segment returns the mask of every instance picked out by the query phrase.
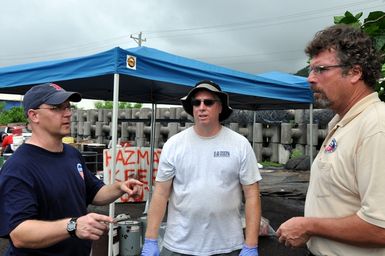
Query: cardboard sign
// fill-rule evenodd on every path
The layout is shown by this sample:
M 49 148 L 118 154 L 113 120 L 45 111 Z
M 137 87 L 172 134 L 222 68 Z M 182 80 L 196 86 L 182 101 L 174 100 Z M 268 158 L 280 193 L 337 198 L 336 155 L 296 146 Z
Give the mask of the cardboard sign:
M 140 192 L 140 195 L 134 199 L 124 195 L 115 202 L 137 202 L 146 201 L 148 198 L 148 187 L 150 171 L 150 156 L 151 152 L 150 147 L 118 147 L 116 151 L 116 157 L 115 161 L 116 165 L 115 174 L 115 181 L 125 181 L 130 178 L 134 178 L 142 182 L 144 185 Z M 111 184 L 111 171 L 113 163 L 112 154 L 112 149 L 103 149 L 103 179 L 106 184 Z M 154 149 L 152 183 L 154 184 L 155 179 L 158 167 L 161 149 Z

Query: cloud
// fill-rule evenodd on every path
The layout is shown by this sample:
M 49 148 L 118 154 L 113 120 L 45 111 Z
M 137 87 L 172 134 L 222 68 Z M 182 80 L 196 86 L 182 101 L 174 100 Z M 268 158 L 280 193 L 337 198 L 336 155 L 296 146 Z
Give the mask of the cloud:
M 275 0 L 265 1 L 245 0 L 239 1 L 205 0 L 186 1 L 174 0 L 114 0 L 110 1 L 98 0 L 71 0 L 63 1 L 41 0 L 16 0 L 0 2 L 0 31 L 1 39 L 0 66 L 4 66 L 30 62 L 86 55 L 118 46 L 125 48 L 136 47 L 136 42 L 129 36 L 142 32 L 146 41 L 142 45 L 250 73 L 260 73 L 274 70 L 294 73 L 306 65 L 307 58 L 302 49 L 317 31 L 332 24 L 333 16 L 342 14 L 347 10 L 356 13 L 360 11 L 367 13 L 374 10 L 383 10 L 384 0 L 349 0 L 343 1 L 327 0 L 314 2 L 310 0 L 295 0 L 289 1 Z

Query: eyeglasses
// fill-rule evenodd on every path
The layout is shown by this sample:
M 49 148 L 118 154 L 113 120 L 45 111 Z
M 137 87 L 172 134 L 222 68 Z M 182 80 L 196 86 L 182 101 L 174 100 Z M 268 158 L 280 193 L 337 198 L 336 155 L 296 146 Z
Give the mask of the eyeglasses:
M 192 99 L 191 102 L 192 105 L 197 107 L 201 105 L 201 102 L 203 102 L 205 106 L 209 106 L 208 107 L 213 105 L 214 103 L 218 101 L 219 100 L 211 99 L 205 99 L 201 100 L 197 99 Z
M 68 104 L 62 104 L 58 105 L 53 105 L 49 107 L 39 107 L 34 109 L 46 109 L 57 112 L 64 112 L 68 110 L 70 111 L 74 109 L 74 107 Z
M 346 65 L 339 64 L 337 65 L 325 65 L 313 66 L 309 66 L 308 71 L 309 71 L 309 75 L 312 71 L 317 74 L 321 74 L 326 71 L 331 70 L 329 69 L 334 68 L 345 67 Z

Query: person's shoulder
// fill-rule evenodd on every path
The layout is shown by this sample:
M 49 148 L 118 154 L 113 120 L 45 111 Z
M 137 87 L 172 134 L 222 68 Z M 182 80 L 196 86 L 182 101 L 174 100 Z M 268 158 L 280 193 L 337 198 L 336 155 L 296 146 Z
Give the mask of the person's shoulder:
M 191 134 L 193 127 L 189 127 L 171 136 L 168 140 L 169 141 L 173 141 L 178 140 L 185 136 L 189 136 L 187 135 Z
M 73 146 L 69 145 L 70 144 L 63 143 L 63 149 L 66 150 L 73 152 L 80 152 L 78 149 Z
M 5 174 L 9 171 L 13 175 L 15 175 L 20 172 L 21 173 L 25 173 L 33 162 L 39 161 L 39 159 L 36 159 L 36 155 L 34 154 L 32 150 L 30 150 L 27 144 L 23 144 L 13 153 L 12 153 L 1 168 L 1 172 Z
M 381 101 L 376 101 L 369 105 L 360 113 L 357 124 L 358 129 L 357 130 L 361 131 L 364 135 L 365 136 L 370 136 L 379 132 L 384 132 L 385 130 L 385 103 Z
M 185 145 L 186 139 L 190 136 L 192 129 L 192 127 L 190 127 L 173 135 L 169 138 L 167 140 L 163 146 L 162 151 L 173 149 L 172 151 L 177 150 L 177 148 L 181 147 L 181 146 Z
M 63 146 L 63 153 L 64 151 L 66 155 L 79 156 L 81 156 L 82 153 L 76 148 L 70 145 L 64 143 Z
M 385 117 L 385 102 L 381 101 L 377 101 L 369 105 L 363 110 L 364 116 L 367 119 L 371 119 L 376 120 L 380 118 L 383 118 Z M 383 119 L 381 120 L 383 123 Z
M 239 133 L 225 126 L 222 127 L 222 132 L 225 134 L 223 135 L 229 137 L 243 141 L 248 141 L 246 137 Z

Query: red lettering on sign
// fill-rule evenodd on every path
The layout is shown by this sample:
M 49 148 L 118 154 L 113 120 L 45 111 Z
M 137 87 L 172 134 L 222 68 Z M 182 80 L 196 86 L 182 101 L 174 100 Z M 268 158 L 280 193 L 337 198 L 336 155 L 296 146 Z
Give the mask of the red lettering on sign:
M 121 147 L 123 148 L 118 148 L 116 153 L 117 155 L 115 159 L 116 160 L 115 167 L 116 170 L 115 175 L 115 181 L 125 181 L 131 178 L 137 179 L 143 183 L 143 187 L 140 192 L 138 197 L 132 198 L 128 198 L 128 195 L 123 195 L 118 201 L 122 202 L 140 201 L 145 200 L 149 190 L 148 184 L 150 183 L 150 169 L 151 171 L 150 161 L 151 149 L 144 147 Z M 106 180 L 111 179 L 111 171 L 113 163 L 111 154 L 112 150 L 110 149 L 104 151 L 104 161 L 106 165 L 104 167 Z M 153 156 L 153 171 L 151 179 L 153 185 L 155 184 L 155 180 L 158 168 L 159 160 L 160 162 L 161 149 L 155 149 Z
M 112 171 L 111 169 L 107 169 L 108 174 L 108 178 L 107 182 L 110 184 L 111 184 L 112 174 L 111 176 Z M 120 176 L 119 173 L 120 173 L 119 169 L 116 169 L 115 172 L 115 181 L 120 181 L 122 180 L 118 177 Z
M 109 155 L 109 150 L 105 150 L 103 151 L 104 155 L 104 159 L 107 160 L 103 162 L 105 162 L 105 167 L 107 167 L 111 164 L 109 162 L 112 157 Z
M 140 159 L 145 159 L 147 166 L 149 163 L 149 154 L 148 150 L 144 151 L 141 151 L 139 148 L 137 151 L 137 163 L 140 163 Z
M 116 158 L 116 164 L 119 164 L 120 161 L 123 165 L 126 165 L 125 159 L 123 155 L 123 151 L 119 150 L 117 153 Z
M 135 158 L 133 157 L 135 153 L 135 150 L 133 150 L 129 148 L 124 148 L 124 153 L 127 153 L 126 159 L 126 163 L 125 163 L 126 165 L 131 164 L 135 164 Z
M 155 163 L 159 163 L 160 156 L 161 150 L 156 150 L 158 151 L 154 151 L 154 157 L 153 162 Z
M 130 178 L 137 178 L 135 177 L 136 175 L 135 176 L 135 172 L 136 174 L 135 169 L 125 169 L 124 174 L 124 180 L 128 180 Z

